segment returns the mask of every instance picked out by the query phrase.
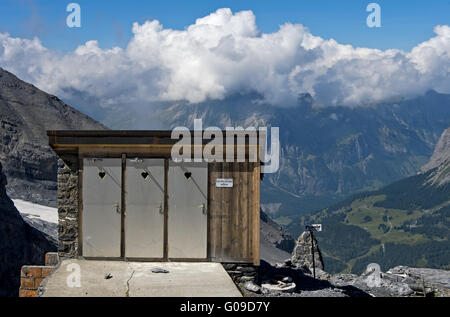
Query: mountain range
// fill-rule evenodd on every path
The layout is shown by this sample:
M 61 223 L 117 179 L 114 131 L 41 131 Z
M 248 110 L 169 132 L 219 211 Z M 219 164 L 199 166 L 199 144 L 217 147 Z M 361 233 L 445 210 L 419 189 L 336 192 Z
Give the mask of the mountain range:
M 19 79 L 14 75 L 0 67 L 0 160 L 3 165 L 5 174 L 8 179 L 8 185 L 7 190 L 9 197 L 22 199 L 47 205 L 56 206 L 56 182 L 57 158 L 48 144 L 46 130 L 71 129 L 90 130 L 88 129 L 103 130 L 104 126 L 61 101 L 58 97 L 45 93 L 34 86 Z
M 279 127 L 281 148 L 280 167 L 278 173 L 266 175 L 262 184 L 262 196 L 263 210 L 286 227 L 296 216 L 324 208 L 355 193 L 378 189 L 393 182 L 413 175 L 428 161 L 441 134 L 448 127 L 450 120 L 450 95 L 430 91 L 425 95 L 407 99 L 392 100 L 377 104 L 351 108 L 342 106 L 320 107 L 316 105 L 313 98 L 307 94 L 300 95 L 296 107 L 275 106 L 265 103 L 261 96 L 252 92 L 233 95 L 221 100 L 211 100 L 195 104 L 183 101 L 144 105 L 129 108 L 96 106 L 91 100 L 82 99 L 88 104 L 79 104 L 80 100 L 73 100 L 73 104 L 113 129 L 149 129 L 154 127 L 168 129 L 178 126 L 193 128 L 194 119 L 203 118 L 203 127 L 216 126 L 220 128 L 241 126 L 245 127 L 254 126 Z
M 42 204 L 56 206 L 57 188 L 56 178 L 57 164 L 57 157 L 48 145 L 46 130 L 51 129 L 106 129 L 103 125 L 97 122 L 64 103 L 56 97 L 45 93 L 32 85 L 22 81 L 12 74 L 0 68 L 0 226 L 0 296 L 18 296 L 20 280 L 20 270 L 23 265 L 43 265 L 45 253 L 57 250 L 57 243 L 55 237 L 47 234 L 56 230 L 45 230 L 47 223 L 33 217 L 22 216 L 10 198 L 17 198 Z
M 290 228 L 292 232 L 301 232 L 305 224 L 314 223 L 322 223 L 324 230 L 316 235 L 324 257 L 325 266 L 328 272 L 348 272 L 360 274 L 372 262 L 378 263 L 384 270 L 399 265 L 433 268 L 450 269 L 450 126 L 443 133 L 430 160 L 417 175 L 400 180 L 378 190 L 357 194 L 341 202 L 309 215 L 299 217 Z
M 280 128 L 280 168 L 277 173 L 265 175 L 261 190 L 262 210 L 271 218 L 288 230 L 292 236 L 297 237 L 303 232 L 305 224 L 322 222 L 325 228 L 318 238 L 324 257 L 326 270 L 332 273 L 343 272 L 361 273 L 370 262 L 379 262 L 385 270 L 400 264 L 415 267 L 449 268 L 447 208 L 437 205 L 420 205 L 433 197 L 440 197 L 436 200 L 444 205 L 450 194 L 449 186 L 442 183 L 447 181 L 449 176 L 443 172 L 449 168 L 443 162 L 448 154 L 448 134 L 441 134 L 450 126 L 450 95 L 431 90 L 422 96 L 385 101 L 381 103 L 350 108 L 345 106 L 317 107 L 312 96 L 305 94 L 299 96 L 297 105 L 293 107 L 266 104 L 260 95 L 251 92 L 233 95 L 221 100 L 210 100 L 195 104 L 182 101 L 127 108 L 90 108 L 92 116 L 110 127 L 126 129 L 136 127 L 143 128 L 157 124 L 164 129 L 182 126 L 193 128 L 194 119 L 203 118 L 203 126 L 232 127 L 267 126 Z M 438 233 L 430 235 L 429 231 L 435 229 Z
M 398 254 L 397 245 L 406 250 L 406 254 L 414 253 L 417 246 L 426 250 L 448 250 L 445 198 L 448 193 L 448 133 L 440 136 L 450 123 L 450 96 L 433 91 L 415 98 L 394 100 L 362 107 L 318 107 L 309 94 L 300 95 L 296 107 L 273 106 L 265 103 L 260 95 L 251 92 L 230 96 L 222 100 L 211 100 L 195 104 L 183 101 L 162 103 L 130 108 L 95 106 L 75 104 L 84 99 L 74 100 L 75 107 L 90 114 L 94 120 L 60 100 L 19 79 L 7 71 L 0 69 L 0 126 L 2 138 L 0 145 L 0 160 L 8 180 L 7 192 L 10 197 L 52 206 L 56 206 L 56 157 L 49 147 L 45 131 L 49 129 L 117 129 L 169 129 L 176 126 L 193 127 L 194 118 L 203 118 L 203 126 L 217 126 L 221 128 L 229 126 L 276 126 L 280 128 L 281 157 L 280 171 L 266 175 L 262 184 L 262 254 L 271 262 L 279 261 L 288 256 L 294 243 L 291 236 L 280 224 L 296 237 L 303 231 L 304 224 L 321 220 L 325 229 L 318 237 L 328 272 L 359 271 L 369 261 L 380 258 L 380 251 L 386 254 L 384 266 L 396 266 L 392 254 Z M 420 260 L 413 256 L 401 265 L 445 267 L 446 253 L 441 251 L 442 257 L 424 254 Z M 430 228 L 427 224 L 437 222 L 439 234 L 421 232 Z M 427 199 L 431 196 L 437 200 Z

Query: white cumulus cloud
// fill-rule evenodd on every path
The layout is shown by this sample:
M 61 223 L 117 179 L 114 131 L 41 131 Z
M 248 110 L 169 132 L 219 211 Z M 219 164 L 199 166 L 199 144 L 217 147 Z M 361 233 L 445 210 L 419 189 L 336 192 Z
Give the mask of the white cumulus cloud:
M 74 90 L 96 98 L 103 106 L 135 104 L 146 104 L 150 102 L 186 99 L 191 102 L 199 102 L 209 99 L 220 99 L 237 92 L 255 91 L 263 95 L 267 102 L 278 105 L 291 105 L 300 93 L 310 93 L 320 105 L 360 105 L 395 97 L 421 94 L 430 89 L 435 89 L 441 92 L 450 92 L 450 27 L 446 25 L 435 26 L 435 36 L 413 48 L 410 52 L 394 49 L 384 51 L 339 44 L 333 39 L 327 40 L 313 35 L 303 25 L 286 23 L 273 33 L 263 33 L 258 29 L 253 12 L 245 11 L 234 13 L 229 9 L 220 9 L 182 30 L 166 29 L 156 20 L 132 24 L 133 37 L 125 48 L 100 49 L 97 41 L 89 41 L 72 52 L 61 54 L 48 49 L 37 38 L 31 39 L 14 38 L 5 33 L 0 33 L 0 66 L 46 91 L 68 99 Z

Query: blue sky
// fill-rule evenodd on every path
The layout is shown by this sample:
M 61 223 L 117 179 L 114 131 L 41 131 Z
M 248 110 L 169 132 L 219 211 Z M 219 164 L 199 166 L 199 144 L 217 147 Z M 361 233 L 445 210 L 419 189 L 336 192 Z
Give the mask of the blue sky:
M 196 103 L 211 99 L 221 99 L 238 92 L 253 91 L 260 93 L 268 103 L 279 105 L 295 105 L 299 93 L 310 93 L 319 105 L 365 105 L 395 98 L 416 96 L 433 89 L 442 93 L 450 93 L 450 0 L 376 0 L 381 7 L 381 28 L 371 28 L 365 23 L 369 14 L 365 9 L 373 0 L 337 0 L 255 1 L 182 0 L 170 1 L 131 0 L 125 1 L 77 0 L 81 8 L 82 28 L 70 28 L 66 25 L 68 0 L 0 0 L 0 66 L 43 90 L 56 95 L 73 104 L 82 99 L 105 107 L 114 106 L 124 107 L 163 101 L 185 100 Z M 139 24 L 132 35 L 132 26 L 135 21 Z M 292 24 L 302 24 L 309 29 Z M 33 40 L 36 35 L 41 41 Z
M 200 0 L 145 1 L 141 0 L 81 0 L 75 1 L 53 0 L 2 0 L 0 10 L 0 32 L 9 32 L 13 37 L 31 38 L 37 35 L 46 47 L 65 52 L 71 50 L 89 40 L 98 40 L 101 48 L 117 46 L 125 47 L 132 35 L 131 28 L 133 22 L 143 22 L 150 19 L 157 19 L 167 28 L 182 29 L 195 22 L 196 18 L 203 17 L 222 7 L 230 7 L 234 12 L 242 10 L 252 10 L 256 16 L 257 25 L 262 32 L 267 33 L 278 31 L 279 25 L 286 22 L 300 23 L 308 27 L 312 34 L 328 39 L 333 38 L 343 44 L 381 49 L 396 48 L 408 50 L 433 36 L 433 27 L 440 24 L 450 24 L 450 0 L 435 0 L 431 1 L 417 0 L 381 0 L 375 1 L 353 0 L 322 0 L 268 1 L 246 0 L 234 1 Z M 382 7 L 382 28 L 370 28 L 366 26 L 366 6 L 371 2 L 377 2 Z M 82 27 L 70 29 L 66 26 L 65 21 L 68 14 L 65 9 L 70 2 L 78 2 L 82 9 Z

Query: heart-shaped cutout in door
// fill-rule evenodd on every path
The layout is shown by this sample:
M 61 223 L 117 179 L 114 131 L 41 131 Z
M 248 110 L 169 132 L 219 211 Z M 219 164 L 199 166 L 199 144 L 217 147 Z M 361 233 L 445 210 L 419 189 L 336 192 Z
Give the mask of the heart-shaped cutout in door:
M 107 174 L 103 171 L 102 171 L 100 173 L 99 171 L 99 176 L 101 179 L 105 179 L 104 178 L 106 175 Z
M 141 176 L 145 179 L 147 179 L 149 175 L 149 173 L 145 171 L 141 173 Z
M 187 179 L 189 180 L 191 178 L 192 174 L 191 172 L 185 172 L 184 175 L 186 178 Z

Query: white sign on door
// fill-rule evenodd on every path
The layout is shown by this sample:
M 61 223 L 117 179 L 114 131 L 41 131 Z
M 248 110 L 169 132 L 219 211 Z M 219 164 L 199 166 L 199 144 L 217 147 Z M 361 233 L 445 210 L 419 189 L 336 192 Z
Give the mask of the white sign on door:
M 233 180 L 232 178 L 228 179 L 228 178 L 226 179 L 216 179 L 216 187 L 219 188 L 232 188 L 233 186 Z

